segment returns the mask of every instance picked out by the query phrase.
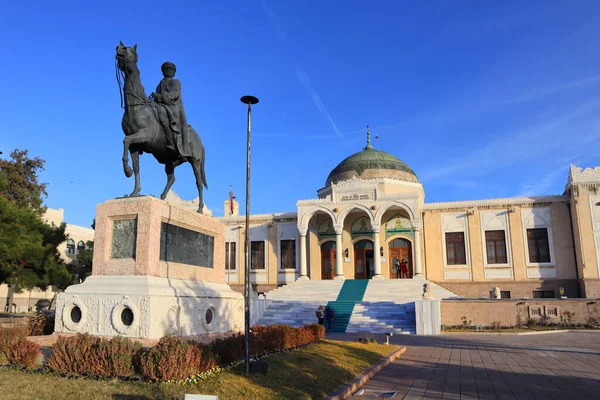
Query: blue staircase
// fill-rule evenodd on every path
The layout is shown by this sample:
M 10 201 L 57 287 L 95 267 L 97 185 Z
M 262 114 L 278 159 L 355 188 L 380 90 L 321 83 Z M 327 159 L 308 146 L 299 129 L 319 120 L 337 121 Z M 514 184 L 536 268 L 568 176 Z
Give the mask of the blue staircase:
M 334 318 L 331 325 L 331 331 L 336 332 L 345 332 L 353 312 L 356 302 L 362 302 L 369 280 L 345 280 L 336 300 L 328 302 L 327 306 L 330 307 L 334 314 Z M 326 326 L 327 328 L 327 321 L 325 321 Z

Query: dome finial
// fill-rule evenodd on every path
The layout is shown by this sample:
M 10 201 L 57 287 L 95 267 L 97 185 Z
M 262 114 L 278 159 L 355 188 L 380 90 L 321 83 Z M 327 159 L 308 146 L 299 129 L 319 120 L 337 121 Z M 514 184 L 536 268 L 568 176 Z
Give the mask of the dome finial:
M 369 149 L 373 149 L 372 145 L 371 144 L 370 131 L 370 127 L 371 126 L 367 125 L 367 144 L 365 148 L 363 149 L 365 150 Z

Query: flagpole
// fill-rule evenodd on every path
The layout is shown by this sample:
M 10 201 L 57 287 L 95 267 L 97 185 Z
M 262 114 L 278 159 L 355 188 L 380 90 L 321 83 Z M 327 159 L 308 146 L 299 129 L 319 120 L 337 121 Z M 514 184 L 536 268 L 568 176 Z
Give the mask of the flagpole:
M 241 102 L 248 105 L 247 118 L 247 158 L 246 181 L 246 207 L 245 230 L 245 281 L 244 285 L 245 307 L 245 372 L 248 377 L 250 374 L 250 294 L 250 249 L 249 226 L 250 202 L 250 167 L 251 121 L 251 105 L 258 103 L 259 100 L 253 96 L 242 96 Z

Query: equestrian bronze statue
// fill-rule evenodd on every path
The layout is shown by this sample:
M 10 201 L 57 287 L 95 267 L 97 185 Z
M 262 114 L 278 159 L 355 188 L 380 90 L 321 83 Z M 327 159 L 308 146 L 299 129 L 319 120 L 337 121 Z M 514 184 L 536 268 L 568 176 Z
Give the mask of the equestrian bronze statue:
M 121 105 L 124 109 L 122 128 L 126 136 L 124 140 L 123 166 L 126 177 L 135 176 L 135 188 L 129 196 L 139 196 L 141 189 L 139 171 L 139 156 L 144 152 L 152 154 L 160 164 L 164 164 L 167 177 L 167 182 L 160 199 L 164 199 L 175 181 L 174 168 L 186 162 L 191 164 L 195 175 L 199 198 L 199 214 L 203 209 L 203 186 L 207 188 L 204 164 L 205 160 L 205 149 L 198 134 L 187 122 L 181 94 L 181 82 L 174 78 L 176 67 L 172 62 L 165 62 L 161 67 L 164 77 L 150 97 L 146 96 L 137 65 L 138 58 L 137 44 L 129 48 L 120 43 L 116 50 L 117 69 L 116 73 L 121 95 Z M 131 153 L 133 169 L 129 166 L 129 153 Z

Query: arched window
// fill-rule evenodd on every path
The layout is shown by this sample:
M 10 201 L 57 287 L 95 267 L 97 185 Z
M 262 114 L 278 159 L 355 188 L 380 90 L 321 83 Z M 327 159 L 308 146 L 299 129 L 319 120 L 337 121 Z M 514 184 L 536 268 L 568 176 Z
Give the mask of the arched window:
M 83 241 L 79 241 L 77 245 L 77 249 L 78 251 L 85 250 L 86 247 L 84 242 Z
M 408 247 L 410 246 L 410 242 L 408 240 L 399 238 L 398 239 L 394 239 L 390 244 L 390 247 Z
M 70 254 L 74 254 L 75 252 L 75 244 L 74 240 L 70 239 L 68 239 L 67 244 L 67 253 Z

